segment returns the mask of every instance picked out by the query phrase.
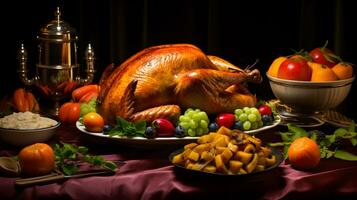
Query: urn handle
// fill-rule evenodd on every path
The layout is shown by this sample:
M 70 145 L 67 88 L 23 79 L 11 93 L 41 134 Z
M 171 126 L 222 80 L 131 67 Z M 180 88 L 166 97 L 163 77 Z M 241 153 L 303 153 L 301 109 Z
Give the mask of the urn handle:
M 24 46 L 24 44 L 21 44 L 20 48 L 18 52 L 19 67 L 18 72 L 20 76 L 21 81 L 26 85 L 33 85 L 38 79 L 38 77 L 36 75 L 34 78 L 30 78 L 28 77 L 27 60 L 27 51 Z
M 85 52 L 86 66 L 87 64 L 86 74 L 86 78 L 83 78 L 85 79 L 80 78 L 80 84 L 87 84 L 92 82 L 94 77 L 95 70 L 94 69 L 94 64 L 95 56 L 94 51 L 90 43 L 89 43 L 87 48 Z

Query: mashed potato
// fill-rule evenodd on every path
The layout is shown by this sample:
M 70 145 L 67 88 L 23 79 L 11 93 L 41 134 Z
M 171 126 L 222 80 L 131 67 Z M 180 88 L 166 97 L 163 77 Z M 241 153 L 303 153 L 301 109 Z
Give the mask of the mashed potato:
M 30 129 L 45 128 L 53 126 L 57 124 L 58 122 L 52 119 L 44 117 L 42 117 L 38 114 L 37 114 L 30 112 L 21 112 L 17 113 L 14 113 L 10 115 L 0 118 L 0 127 L 2 128 L 23 129 Z

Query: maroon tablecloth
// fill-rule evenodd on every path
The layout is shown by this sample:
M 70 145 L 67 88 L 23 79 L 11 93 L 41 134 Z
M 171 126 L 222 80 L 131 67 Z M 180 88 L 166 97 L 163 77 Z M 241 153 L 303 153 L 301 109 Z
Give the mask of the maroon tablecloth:
M 168 162 L 168 155 L 178 147 L 172 146 L 160 149 L 137 149 L 120 146 L 114 143 L 106 143 L 86 136 L 73 127 L 61 127 L 50 143 L 61 141 L 69 143 L 80 144 L 89 147 L 92 153 L 102 155 L 107 159 L 125 161 L 119 168 L 114 176 L 100 176 L 72 179 L 59 183 L 31 187 L 24 189 L 14 188 L 15 178 L 0 177 L 0 200 L 11 199 L 201 199 L 205 198 L 228 199 L 280 199 L 357 199 L 357 162 L 351 162 L 334 159 L 323 159 L 317 168 L 307 172 L 295 170 L 289 164 L 284 162 L 277 168 L 268 172 L 243 177 L 237 176 L 217 176 L 205 175 L 181 170 L 174 167 Z M 7 156 L 16 155 L 20 149 L 0 143 L 0 156 Z M 257 135 L 265 141 L 274 140 L 274 129 Z

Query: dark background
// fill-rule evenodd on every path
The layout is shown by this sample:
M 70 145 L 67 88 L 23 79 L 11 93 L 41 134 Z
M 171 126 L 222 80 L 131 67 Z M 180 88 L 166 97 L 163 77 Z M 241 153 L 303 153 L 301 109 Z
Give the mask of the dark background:
M 280 55 L 290 55 L 293 49 L 298 50 L 303 49 L 310 50 L 315 47 L 321 46 L 328 40 L 328 47 L 332 49 L 346 61 L 357 64 L 357 41 L 356 36 L 357 14 L 353 1 L 341 0 L 327 0 L 323 1 L 311 0 L 265 1 L 251 0 L 245 1 L 211 0 L 182 0 L 178 1 L 156 0 L 78 0 L 44 1 L 9 1 L 6 6 L 1 6 L 2 44 L 0 82 L 0 97 L 13 93 L 14 88 L 22 86 L 16 72 L 18 65 L 16 54 L 21 42 L 25 43 L 29 53 L 29 67 L 33 69 L 38 55 L 36 37 L 40 29 L 54 18 L 54 12 L 59 4 L 62 11 L 62 18 L 77 30 L 79 38 L 79 56 L 82 68 L 84 68 L 83 54 L 88 42 L 92 43 L 96 54 L 96 70 L 95 81 L 97 81 L 105 67 L 111 63 L 119 64 L 135 53 L 149 46 L 172 43 L 191 43 L 196 45 L 208 54 L 220 56 L 239 66 L 244 67 L 259 59 L 257 67 L 264 75 L 273 60 Z M 349 96 L 338 109 L 352 118 L 357 118 L 355 103 L 357 98 L 352 95 L 357 91 L 355 82 Z M 274 98 L 266 78 L 260 86 L 250 85 L 250 89 L 259 97 L 265 99 Z

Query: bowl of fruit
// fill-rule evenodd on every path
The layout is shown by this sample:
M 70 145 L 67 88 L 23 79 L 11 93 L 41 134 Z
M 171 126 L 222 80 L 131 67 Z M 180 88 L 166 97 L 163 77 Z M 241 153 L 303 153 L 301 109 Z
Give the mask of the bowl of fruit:
M 353 74 L 353 69 L 352 64 L 343 61 L 330 50 L 325 47 L 315 48 L 304 56 L 300 55 L 295 55 L 287 57 L 279 57 L 273 61 L 266 75 L 267 75 L 272 90 L 276 98 L 283 104 L 291 108 L 293 112 L 307 114 L 330 110 L 341 104 L 348 95 L 355 77 Z

